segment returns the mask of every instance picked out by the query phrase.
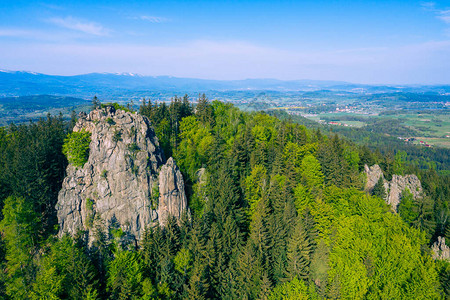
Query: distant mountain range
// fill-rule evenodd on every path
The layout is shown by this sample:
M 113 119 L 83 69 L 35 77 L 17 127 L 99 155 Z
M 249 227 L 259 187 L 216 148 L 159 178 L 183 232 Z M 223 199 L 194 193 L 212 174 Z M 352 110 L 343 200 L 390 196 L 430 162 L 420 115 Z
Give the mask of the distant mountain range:
M 11 96 L 20 96 L 44 94 L 72 96 L 87 98 L 94 95 L 105 96 L 138 96 L 150 92 L 157 92 L 186 93 L 216 91 L 220 92 L 229 91 L 276 91 L 280 92 L 311 91 L 325 90 L 350 92 L 360 94 L 403 92 L 424 93 L 450 93 L 450 85 L 430 86 L 411 85 L 405 86 L 356 84 L 340 81 L 302 80 L 253 79 L 237 80 L 211 80 L 188 78 L 180 78 L 168 76 L 146 76 L 130 73 L 113 74 L 109 73 L 93 73 L 81 75 L 69 76 L 49 75 L 32 72 L 0 70 L 0 96 L 6 97 Z

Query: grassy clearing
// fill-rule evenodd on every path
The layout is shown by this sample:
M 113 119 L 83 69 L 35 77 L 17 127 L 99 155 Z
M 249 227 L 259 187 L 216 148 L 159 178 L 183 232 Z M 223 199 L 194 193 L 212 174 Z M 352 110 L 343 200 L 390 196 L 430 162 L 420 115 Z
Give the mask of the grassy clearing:
M 368 124 L 363 119 L 370 119 L 399 120 L 401 121 L 401 125 L 409 127 L 418 132 L 417 136 L 407 136 L 410 137 L 415 137 L 418 141 L 422 140 L 433 146 L 446 148 L 450 148 L 450 138 L 445 137 L 450 134 L 450 114 L 440 112 L 432 113 L 410 113 L 391 115 L 383 115 L 379 116 L 338 112 L 339 113 L 325 113 L 314 115 L 306 115 L 307 118 L 318 122 L 323 121 L 327 122 L 332 121 L 343 124 L 347 124 L 359 128 Z M 362 120 L 348 120 L 350 117 L 360 118 Z
M 404 120 L 403 124 L 411 127 L 424 134 L 422 136 L 429 137 L 443 138 L 447 135 L 450 135 L 450 115 L 440 114 L 432 115 L 434 114 L 409 114 L 405 115 L 400 115 L 399 117 Z

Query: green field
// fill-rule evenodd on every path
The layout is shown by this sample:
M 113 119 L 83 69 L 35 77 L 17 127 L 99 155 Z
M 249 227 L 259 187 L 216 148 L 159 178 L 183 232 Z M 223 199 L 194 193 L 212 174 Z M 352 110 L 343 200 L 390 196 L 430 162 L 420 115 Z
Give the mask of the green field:
M 318 122 L 327 122 L 332 121 L 339 122 L 342 124 L 346 124 L 352 127 L 356 127 L 358 128 L 362 127 L 367 124 L 364 121 L 364 119 L 369 117 L 367 115 L 346 113 L 338 112 L 340 113 L 325 113 L 314 115 L 306 115 L 305 117 L 311 120 Z M 348 120 L 348 116 L 352 116 L 357 117 L 362 119 L 360 120 Z
M 447 113 L 438 113 L 434 114 L 428 113 L 415 113 L 411 114 L 404 114 L 393 116 L 402 121 L 402 125 L 406 126 L 417 131 L 420 134 L 414 138 L 421 140 L 431 145 L 439 147 L 450 148 L 450 138 L 446 136 L 450 136 L 450 115 Z M 382 116 L 383 119 L 387 116 Z
M 408 126 L 422 133 L 424 137 L 428 137 L 443 138 L 447 135 L 450 135 L 450 114 L 436 114 L 422 113 L 420 114 L 410 114 L 398 115 L 397 117 L 401 120 L 403 125 Z
M 435 146 L 445 148 L 450 148 L 450 138 L 438 138 L 420 137 L 416 137 L 417 140 L 419 140 L 413 143 L 419 145 L 419 141 L 423 141 L 433 146 Z
M 450 114 L 446 111 L 440 111 L 432 112 L 396 113 L 390 114 L 372 115 L 340 112 L 336 113 L 326 113 L 306 115 L 307 118 L 318 122 L 328 122 L 332 121 L 347 125 L 360 128 L 361 127 L 372 124 L 377 121 L 385 120 L 399 120 L 401 125 L 416 132 L 415 135 L 402 137 L 413 137 L 419 140 L 421 140 L 431 145 L 439 147 L 450 148 L 450 135 Z M 393 132 L 385 132 L 385 133 L 395 136 L 397 135 Z

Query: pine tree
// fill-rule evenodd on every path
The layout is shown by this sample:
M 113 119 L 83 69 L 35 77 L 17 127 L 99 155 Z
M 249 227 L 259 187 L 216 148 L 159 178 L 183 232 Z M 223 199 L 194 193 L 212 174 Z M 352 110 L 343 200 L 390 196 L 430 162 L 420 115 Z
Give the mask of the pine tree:
M 260 290 L 258 295 L 258 299 L 266 300 L 269 296 L 271 291 L 272 284 L 268 275 L 267 271 L 264 271 L 260 281 Z
M 412 225 L 416 228 L 420 229 L 427 233 L 427 237 L 431 239 L 431 233 L 434 232 L 435 224 L 433 217 L 433 201 L 427 196 L 422 195 L 421 197 L 417 197 L 414 202 L 414 208 L 413 210 L 417 216 L 415 220 L 412 221 Z
M 92 100 L 92 108 L 93 110 L 97 109 L 101 107 L 101 103 L 99 99 L 98 99 L 96 95 L 95 95 Z
M 246 199 L 249 207 L 247 213 L 250 220 L 254 219 L 255 212 L 258 206 L 259 201 L 265 196 L 267 187 L 266 169 L 261 165 L 257 165 L 252 170 L 251 175 L 247 177 L 245 181 L 246 189 Z
M 259 293 L 259 289 L 260 279 L 264 271 L 264 269 L 254 255 L 252 248 L 253 247 L 247 246 L 239 253 L 236 264 L 237 266 L 237 278 L 238 286 L 236 292 L 239 299 L 255 299 Z
M 84 299 L 88 290 L 95 294 L 97 286 L 96 273 L 92 263 L 85 253 L 82 243 L 77 243 L 70 237 L 66 235 L 54 242 L 40 260 L 39 265 L 39 271 L 37 275 L 35 283 L 33 285 L 33 296 L 43 298 L 47 297 L 52 298 L 46 291 L 51 291 L 56 297 L 75 299 Z
M 395 155 L 394 160 L 393 171 L 395 174 L 404 175 L 405 171 L 405 165 L 407 157 L 407 153 L 404 151 L 398 151 Z
M 63 277 L 57 274 L 55 266 L 50 268 L 41 270 L 38 272 L 36 281 L 33 284 L 33 289 L 30 294 L 31 299 L 59 299 L 61 293 L 63 289 L 62 285 Z
M 287 248 L 287 264 L 286 275 L 289 281 L 296 277 L 304 279 L 308 278 L 309 270 L 309 266 L 311 259 L 311 244 L 306 233 L 303 225 L 300 219 L 297 219 L 297 223 L 293 232 L 289 240 Z
M 380 176 L 379 180 L 378 181 L 375 185 L 372 191 L 372 195 L 379 197 L 382 199 L 386 199 L 386 189 L 385 191 L 383 176 Z
M 34 280 L 36 267 L 33 261 L 33 256 L 37 250 L 38 234 L 35 229 L 35 224 L 39 224 L 38 214 L 35 213 L 31 203 L 23 198 L 10 196 L 5 201 L 3 211 L 3 219 L 0 223 L 0 231 L 3 232 L 6 248 L 6 294 L 13 299 L 23 299 L 28 297 L 31 289 L 31 285 Z M 51 276 L 51 274 L 46 275 Z
M 343 143 L 336 134 L 330 140 L 325 142 L 320 145 L 318 153 L 318 159 L 322 168 L 326 185 L 335 185 L 339 187 L 346 187 L 351 186 L 351 169 L 348 163 L 345 158 Z
M 108 272 L 107 289 L 113 299 L 134 299 L 140 296 L 142 291 L 141 286 L 143 280 L 142 271 L 142 267 L 139 255 L 138 253 L 129 251 L 120 251 L 115 254 L 115 258 L 108 265 Z
M 196 115 L 199 121 L 203 123 L 204 124 L 209 124 L 211 127 L 214 126 L 214 113 L 213 108 L 209 102 L 205 94 L 203 94 L 198 96 L 198 103 L 196 107 Z
M 206 292 L 210 286 L 207 282 L 204 277 L 204 269 L 201 264 L 196 262 L 193 266 L 190 276 L 188 285 L 185 287 L 186 293 L 186 299 L 205 299 Z

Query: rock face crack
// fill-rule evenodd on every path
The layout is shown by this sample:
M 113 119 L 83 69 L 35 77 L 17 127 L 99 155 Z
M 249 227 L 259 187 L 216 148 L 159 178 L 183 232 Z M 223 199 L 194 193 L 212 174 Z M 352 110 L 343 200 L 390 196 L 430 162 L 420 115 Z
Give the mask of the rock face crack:
M 72 165 L 68 166 L 66 171 L 67 175 L 58 196 L 57 213 L 60 229 L 60 235 L 67 233 L 73 235 L 79 230 L 87 230 L 92 239 L 91 229 L 95 227 L 96 223 L 107 224 L 114 222 L 125 232 L 139 241 L 146 227 L 158 223 L 164 227 L 170 214 L 178 219 L 187 209 L 187 200 L 184 189 L 184 181 L 181 173 L 172 158 L 168 159 L 166 165 L 162 150 L 149 120 L 141 115 L 114 109 L 111 105 L 104 108 L 95 110 L 88 114 L 81 114 L 73 130 L 77 131 L 84 130 L 91 132 L 91 138 L 89 158 L 83 167 L 78 169 Z M 158 199 L 157 207 L 152 206 L 152 199 Z M 119 138 L 117 132 L 121 132 Z

